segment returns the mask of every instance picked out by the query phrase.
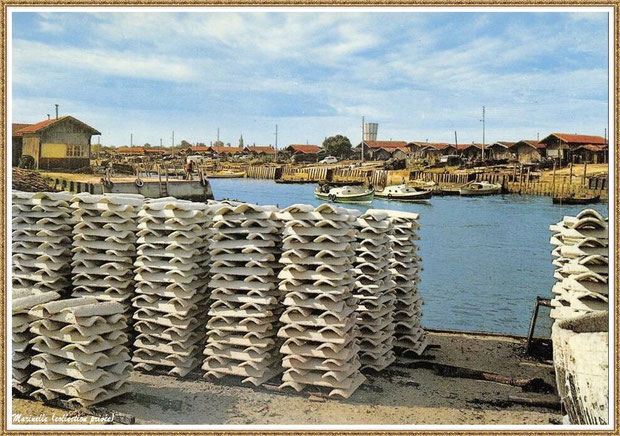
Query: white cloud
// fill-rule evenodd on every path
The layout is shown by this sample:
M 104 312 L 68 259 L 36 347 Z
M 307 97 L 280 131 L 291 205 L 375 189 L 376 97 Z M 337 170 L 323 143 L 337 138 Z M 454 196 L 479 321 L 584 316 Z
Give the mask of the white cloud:
M 96 48 L 82 48 L 67 46 L 61 46 L 17 39 L 13 43 L 13 59 L 14 65 L 27 65 L 34 68 L 38 67 L 47 67 L 58 70 L 77 70 L 116 76 L 162 80 L 167 81 L 186 81 L 196 78 L 199 74 L 183 59 L 170 56 L 153 56 L 136 52 Z

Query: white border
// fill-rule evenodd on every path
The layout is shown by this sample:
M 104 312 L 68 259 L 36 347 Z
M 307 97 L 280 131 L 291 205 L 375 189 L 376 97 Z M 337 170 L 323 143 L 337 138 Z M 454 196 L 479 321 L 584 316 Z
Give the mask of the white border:
M 313 13 L 317 12 L 350 13 L 366 12 L 385 13 L 411 12 L 418 13 L 478 12 L 495 13 L 526 12 L 540 13 L 547 12 L 595 12 L 608 14 L 608 102 L 609 174 L 608 198 L 609 234 L 613 240 L 615 233 L 614 211 L 611 205 L 615 205 L 615 116 L 614 81 L 616 72 L 614 68 L 614 11 L 611 7 L 390 7 L 307 7 L 33 7 L 10 7 L 6 8 L 7 18 L 7 121 L 5 140 L 7 155 L 7 195 L 5 207 L 7 218 L 7 238 L 11 235 L 10 215 L 11 207 L 10 184 L 12 177 L 12 122 L 12 12 L 49 12 L 146 13 L 194 12 L 211 13 L 240 12 L 244 13 L 261 12 L 293 12 Z M 12 395 L 7 397 L 7 430 L 149 430 L 346 430 L 496 430 L 576 431 L 580 430 L 601 431 L 614 429 L 615 407 L 615 351 L 613 347 L 615 338 L 615 312 L 611 312 L 609 322 L 609 424 L 604 426 L 566 425 L 361 425 L 156 425 L 12 425 Z M 7 372 L 7 393 L 12 392 L 11 360 L 7 357 L 12 355 L 11 318 L 7 312 L 6 316 Z M 9 238 L 7 244 L 7 311 L 11 306 L 10 282 L 12 249 Z M 610 245 L 610 271 L 615 272 L 615 243 Z M 610 286 L 609 301 L 615 301 L 615 276 Z

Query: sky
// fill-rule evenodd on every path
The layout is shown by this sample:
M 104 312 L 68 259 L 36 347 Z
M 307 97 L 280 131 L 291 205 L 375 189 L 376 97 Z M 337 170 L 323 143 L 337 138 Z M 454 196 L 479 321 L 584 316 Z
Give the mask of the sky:
M 278 149 L 293 144 L 321 144 L 326 136 L 345 134 L 355 145 L 361 141 L 361 120 L 379 123 L 378 140 L 453 142 L 456 130 L 458 143 L 483 142 L 482 106 L 486 106 L 485 143 L 541 138 L 553 132 L 603 135 L 608 121 L 608 15 L 600 12 L 421 12 L 411 10 L 370 12 L 351 9 L 336 12 L 236 10 L 129 12 L 62 12 L 51 9 L 44 12 L 13 12 L 11 36 L 12 98 L 12 122 L 34 123 L 54 116 L 56 103 L 61 115 L 72 115 L 103 133 L 92 142 L 118 146 L 134 144 L 168 145 L 182 141 L 210 143 L 217 139 L 218 127 L 221 141 L 237 145 L 241 134 L 246 145 L 276 144 L 275 130 L 278 125 Z

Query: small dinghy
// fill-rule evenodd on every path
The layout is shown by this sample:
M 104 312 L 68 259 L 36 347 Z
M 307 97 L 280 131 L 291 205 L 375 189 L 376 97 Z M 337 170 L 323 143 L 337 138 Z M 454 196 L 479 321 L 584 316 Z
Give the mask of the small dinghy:
M 316 197 L 322 200 L 345 203 L 371 203 L 374 198 L 375 192 L 373 188 L 361 186 L 354 186 L 332 187 L 324 185 L 316 188 L 314 192 Z
M 389 200 L 406 201 L 422 201 L 430 199 L 432 196 L 432 191 L 409 186 L 405 184 L 395 185 L 385 187 L 382 191 L 376 191 L 375 196 L 379 198 L 385 198 Z
M 565 196 L 554 196 L 552 199 L 553 204 L 584 205 L 582 204 L 596 203 L 600 201 L 600 195 L 589 195 L 591 196 L 580 194 L 573 194 Z
M 479 182 L 472 182 L 465 185 L 460 188 L 459 192 L 461 196 L 473 196 L 490 195 L 497 194 L 501 193 L 502 185 L 498 183 L 496 184 L 489 183 L 485 181 L 481 181 Z

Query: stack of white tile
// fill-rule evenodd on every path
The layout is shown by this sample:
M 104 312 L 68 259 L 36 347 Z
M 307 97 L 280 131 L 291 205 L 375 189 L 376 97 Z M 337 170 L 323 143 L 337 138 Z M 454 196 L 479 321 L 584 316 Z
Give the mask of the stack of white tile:
M 37 192 L 39 193 L 12 191 L 12 283 L 14 289 L 21 288 L 31 289 L 37 292 L 43 292 L 54 291 L 65 295 L 70 287 L 71 237 L 71 213 L 69 204 L 72 194 L 63 192 L 59 193 Z
M 213 206 L 212 241 L 210 245 L 211 265 L 211 279 L 209 285 L 213 302 L 209 312 L 210 318 L 207 325 L 208 342 L 204 352 L 206 357 L 202 368 L 206 371 L 205 378 L 220 378 L 228 374 L 243 377 L 243 382 L 258 386 L 282 372 L 281 359 L 277 334 L 281 309 L 281 292 L 278 288 L 278 274 L 281 268 L 278 261 L 281 253 L 281 224 L 276 218 L 277 208 L 270 206 L 257 206 L 243 203 L 236 205 L 224 204 Z
M 136 253 L 135 247 L 137 227 L 137 215 L 144 201 L 144 197 L 140 195 L 119 194 L 94 195 L 87 193 L 82 193 L 74 196 L 71 204 L 76 223 L 73 229 L 73 263 L 72 278 L 74 287 L 72 295 L 76 297 L 93 297 L 101 301 L 116 301 L 125 305 L 129 317 L 131 305 L 131 299 L 134 295 L 134 265 Z
M 200 364 L 205 341 L 205 325 L 208 297 L 207 289 L 209 264 L 208 243 L 210 220 L 206 204 L 184 201 L 171 198 L 163 198 L 145 202 L 139 216 L 136 269 L 136 296 L 133 301 L 135 329 L 139 334 L 134 342 L 135 350 L 132 359 L 137 369 L 149 371 L 159 367 L 167 368 L 169 374 L 183 377 Z
M 391 272 L 395 287 L 396 306 L 394 314 L 395 332 L 394 347 L 406 352 L 411 351 L 418 355 L 422 354 L 427 345 L 427 338 L 425 332 L 420 325 L 422 300 L 418 292 L 419 273 L 421 269 L 421 260 L 417 253 L 418 247 L 415 242 L 419 237 L 416 232 L 420 227 L 418 222 L 419 214 L 394 211 L 389 211 L 392 224 L 392 231 Z
M 357 246 L 355 250 L 356 255 L 353 272 L 355 279 L 354 295 L 357 301 L 358 322 L 360 333 L 360 358 L 363 369 L 370 368 L 379 371 L 390 365 L 395 359 L 393 350 L 394 330 L 395 289 L 391 271 L 391 242 L 392 225 L 388 211 L 370 209 L 356 220 L 355 226 L 357 230 Z
M 553 308 L 549 316 L 554 319 L 564 319 L 592 312 L 608 311 L 609 277 L 609 267 L 608 252 L 609 248 L 608 225 L 607 219 L 594 210 L 586 208 L 575 217 L 565 216 L 562 221 L 550 226 L 550 230 L 554 233 L 549 241 L 555 248 L 551 254 L 555 257 L 553 264 L 557 267 L 554 274 L 557 281 L 552 290 L 554 297 L 551 302 Z
M 40 369 L 34 372 L 27 382 L 38 389 L 31 395 L 44 400 L 59 398 L 87 407 L 118 396 L 130 391 L 130 385 L 128 381 L 132 368 L 127 347 L 127 334 L 123 331 L 126 327 L 123 304 L 115 302 L 101 302 L 91 297 L 81 297 L 49 302 L 34 307 L 28 314 L 38 319 L 32 323 L 31 332 L 37 336 L 32 341 L 34 350 L 40 353 L 33 357 L 31 363 Z
M 324 204 L 316 208 L 306 205 L 292 205 L 278 214 L 285 224 L 281 262 L 285 265 L 280 274 L 280 289 L 286 293 L 283 304 L 287 308 L 280 319 L 284 325 L 277 334 L 286 340 L 280 350 L 284 354 L 283 365 L 286 369 L 282 377 L 282 387 L 291 387 L 299 392 L 309 385 L 322 386 L 330 389 L 329 396 L 349 397 L 366 379 L 360 372 L 356 302 L 352 292 L 355 280 L 351 271 L 355 257 L 356 232 L 354 226 L 358 212 Z
M 13 388 L 24 394 L 29 393 L 33 388 L 26 383 L 35 369 L 31 364 L 31 358 L 33 354 L 30 343 L 34 336 L 30 331 L 30 326 L 34 318 L 28 314 L 29 310 L 38 305 L 61 298 L 59 293 L 53 292 L 48 292 L 38 293 L 33 289 L 23 288 L 13 289 L 12 296 L 12 384 Z

